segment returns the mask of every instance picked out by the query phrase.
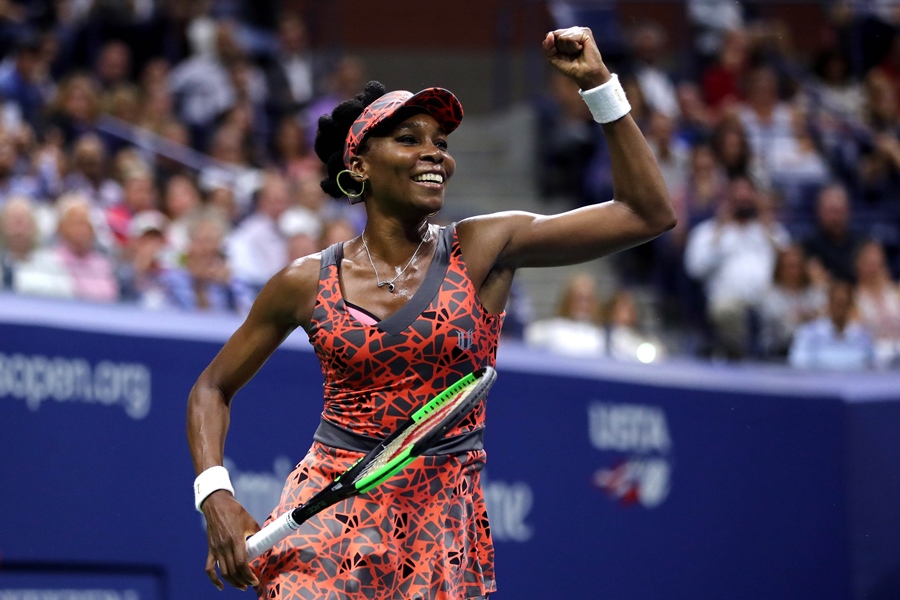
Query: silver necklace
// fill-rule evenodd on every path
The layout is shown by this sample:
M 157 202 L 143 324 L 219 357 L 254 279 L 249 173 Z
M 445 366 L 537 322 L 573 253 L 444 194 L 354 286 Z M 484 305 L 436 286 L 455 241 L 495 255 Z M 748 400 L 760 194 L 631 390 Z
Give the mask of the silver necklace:
M 426 240 L 430 238 L 430 227 L 428 232 L 422 239 L 408 262 L 400 272 L 395 275 L 395 277 L 389 280 L 381 280 L 379 276 L 370 252 L 368 248 L 364 231 L 361 235 L 362 241 L 368 258 L 376 278 L 376 284 L 379 288 L 387 286 L 389 292 L 393 293 L 395 289 L 395 281 L 404 274 L 416 257 L 420 249 Z

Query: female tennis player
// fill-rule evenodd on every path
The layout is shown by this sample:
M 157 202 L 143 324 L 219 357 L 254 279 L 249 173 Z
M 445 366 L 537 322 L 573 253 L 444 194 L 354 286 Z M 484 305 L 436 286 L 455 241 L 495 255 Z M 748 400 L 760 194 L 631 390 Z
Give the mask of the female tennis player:
M 255 587 L 260 598 L 299 599 L 315 598 L 460 600 L 486 597 L 495 591 L 492 543 L 479 476 L 486 460 L 482 444 L 485 408 L 480 404 L 446 437 L 444 445 L 371 492 L 344 500 L 303 523 L 296 532 L 251 563 L 247 560 L 245 538 L 260 527 L 235 499 L 222 462 L 231 400 L 294 328 L 304 328 L 320 360 L 325 378 L 323 416 L 309 452 L 288 478 L 275 516 L 304 502 L 358 459 L 433 395 L 481 366 L 493 366 L 506 299 L 517 269 L 579 263 L 646 242 L 674 226 L 675 218 L 655 158 L 628 112 L 630 108 L 617 78 L 608 72 L 589 29 L 577 27 L 548 33 L 542 47 L 550 64 L 575 82 L 608 138 L 614 177 L 615 199 L 553 216 L 508 212 L 467 219 L 441 229 L 428 221 L 443 206 L 445 190 L 455 170 L 447 139 L 463 118 L 462 106 L 451 92 L 434 87 L 417 93 L 389 92 L 376 82 L 320 120 L 315 148 L 329 172 L 321 186 L 332 195 L 366 203 L 367 222 L 362 235 L 291 263 L 266 284 L 245 321 L 198 378 L 188 402 L 188 436 L 196 473 L 195 502 L 207 520 L 209 549 L 205 571 L 220 590 L 223 580 L 239 588 Z

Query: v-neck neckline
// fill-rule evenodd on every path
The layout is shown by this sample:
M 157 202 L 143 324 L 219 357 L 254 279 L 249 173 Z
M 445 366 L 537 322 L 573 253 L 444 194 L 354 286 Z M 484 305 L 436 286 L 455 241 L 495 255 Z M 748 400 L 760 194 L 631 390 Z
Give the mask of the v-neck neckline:
M 454 225 L 440 228 L 434 254 L 423 281 L 410 299 L 396 311 L 373 325 L 359 324 L 364 327 L 375 327 L 381 331 L 390 335 L 398 335 L 413 323 L 431 303 L 439 291 L 448 269 Z M 344 312 L 348 317 L 353 318 L 347 310 L 340 279 L 344 243 L 337 243 L 329 249 L 333 251 L 335 263 L 337 270 L 339 299 L 336 308 Z

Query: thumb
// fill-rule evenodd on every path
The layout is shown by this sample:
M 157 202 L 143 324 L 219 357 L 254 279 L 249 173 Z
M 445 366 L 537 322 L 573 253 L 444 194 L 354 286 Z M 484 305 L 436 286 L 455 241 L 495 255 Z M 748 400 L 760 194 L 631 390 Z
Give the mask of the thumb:
M 553 32 L 548 32 L 542 42 L 542 48 L 547 58 L 552 58 L 558 54 L 555 43 L 555 37 Z

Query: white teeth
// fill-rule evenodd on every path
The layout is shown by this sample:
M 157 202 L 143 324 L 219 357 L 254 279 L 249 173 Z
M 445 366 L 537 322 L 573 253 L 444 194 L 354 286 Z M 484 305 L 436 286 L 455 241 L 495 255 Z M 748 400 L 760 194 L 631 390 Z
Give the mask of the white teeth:
M 427 173 L 419 175 L 413 177 L 413 180 L 419 182 L 428 182 L 442 184 L 444 179 L 440 174 L 434 173 Z

